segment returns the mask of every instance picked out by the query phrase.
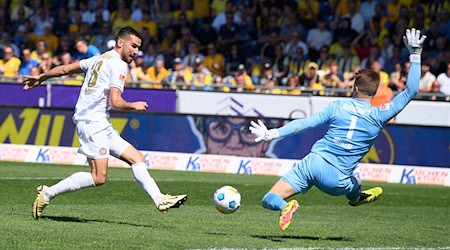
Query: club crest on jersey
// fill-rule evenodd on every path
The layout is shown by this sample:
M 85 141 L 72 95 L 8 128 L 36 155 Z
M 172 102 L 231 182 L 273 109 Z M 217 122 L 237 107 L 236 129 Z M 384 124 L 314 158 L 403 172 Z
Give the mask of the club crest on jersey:
M 381 111 L 390 110 L 390 103 L 384 103 L 386 104 L 382 104 L 380 107 L 380 109 Z
M 106 149 L 105 148 L 101 148 L 100 151 L 100 153 L 101 155 L 105 155 L 106 153 Z
M 122 74 L 119 75 L 119 80 L 124 80 L 125 78 L 126 77 Z

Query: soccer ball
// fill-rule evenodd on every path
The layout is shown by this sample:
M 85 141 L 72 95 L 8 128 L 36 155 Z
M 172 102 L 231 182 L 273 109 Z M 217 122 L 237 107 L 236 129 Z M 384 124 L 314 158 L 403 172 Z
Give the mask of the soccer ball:
M 234 212 L 240 207 L 241 197 L 240 192 L 239 194 L 238 190 L 231 186 L 223 186 L 216 190 L 215 194 L 214 192 L 213 200 L 215 208 L 220 212 L 225 214 L 229 214 Z

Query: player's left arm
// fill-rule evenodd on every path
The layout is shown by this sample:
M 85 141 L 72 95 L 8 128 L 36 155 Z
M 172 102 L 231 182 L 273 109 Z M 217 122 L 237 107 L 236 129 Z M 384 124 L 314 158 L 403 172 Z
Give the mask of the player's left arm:
M 46 72 L 40 74 L 36 76 L 24 76 L 23 84 L 24 83 L 25 84 L 23 88 L 24 90 L 28 90 L 40 85 L 43 82 L 51 78 L 56 77 L 57 77 L 69 74 L 75 74 L 85 72 L 81 69 L 80 62 L 78 62 L 78 61 L 73 63 L 65 65 L 61 65 L 53 68 Z

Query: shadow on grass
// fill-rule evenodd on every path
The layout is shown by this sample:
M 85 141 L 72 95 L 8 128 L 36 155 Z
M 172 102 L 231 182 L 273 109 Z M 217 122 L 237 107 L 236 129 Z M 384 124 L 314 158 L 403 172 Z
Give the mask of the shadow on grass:
M 251 235 L 251 237 L 265 239 L 270 240 L 276 242 L 282 242 L 289 239 L 303 240 L 328 241 L 352 241 L 348 238 L 342 237 L 326 237 L 308 236 L 304 236 L 284 235 Z
M 105 220 L 97 219 L 83 219 L 75 217 L 55 216 L 43 216 L 40 218 L 61 222 L 66 222 L 85 223 L 90 223 L 95 222 L 104 223 L 108 223 L 120 225 L 125 225 L 139 227 L 153 228 L 153 226 L 149 225 L 132 223 L 116 221 Z

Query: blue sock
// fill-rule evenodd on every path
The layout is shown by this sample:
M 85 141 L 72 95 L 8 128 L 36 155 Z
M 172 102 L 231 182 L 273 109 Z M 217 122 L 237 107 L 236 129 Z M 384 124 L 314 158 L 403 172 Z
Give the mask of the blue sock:
M 274 210 L 282 210 L 283 207 L 287 202 L 277 194 L 271 193 L 267 193 L 263 198 L 261 202 L 262 206 L 267 209 Z
M 346 194 L 346 196 L 350 203 L 354 204 L 358 202 L 361 192 L 361 185 L 358 185 L 358 183 L 355 177 L 352 176 L 352 181 L 355 185 L 356 188 L 354 188 L 353 192 Z

